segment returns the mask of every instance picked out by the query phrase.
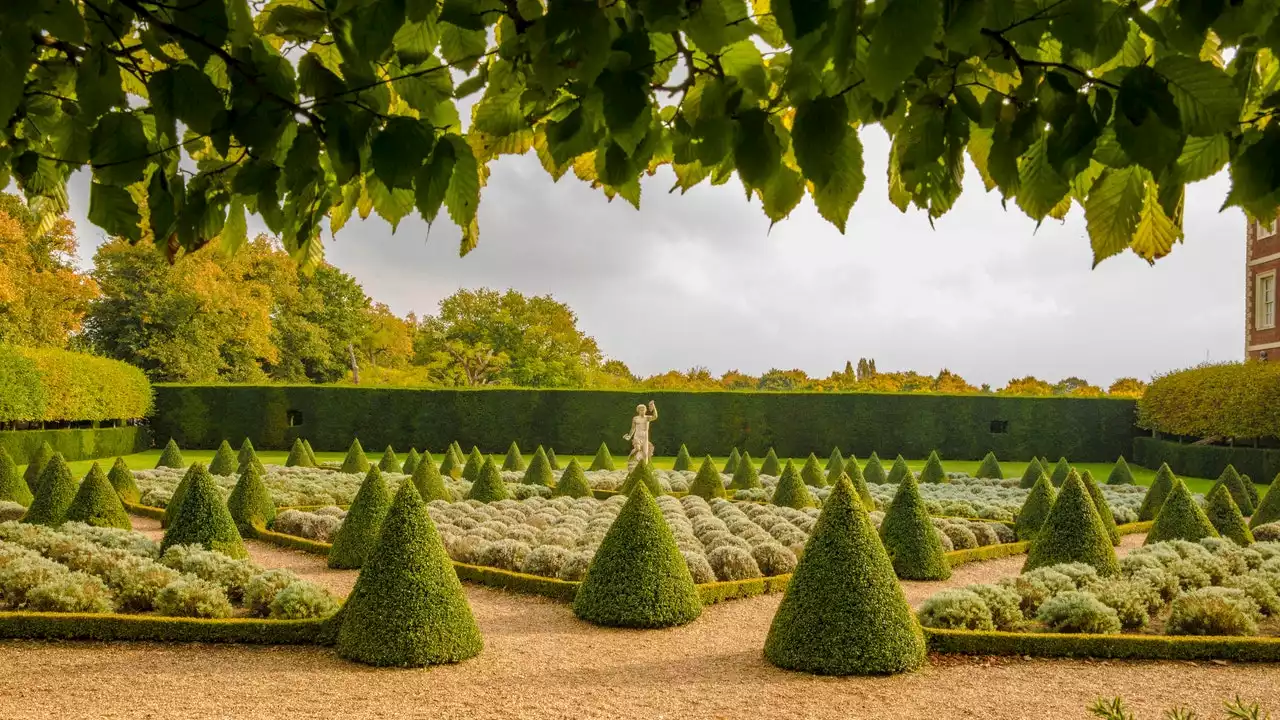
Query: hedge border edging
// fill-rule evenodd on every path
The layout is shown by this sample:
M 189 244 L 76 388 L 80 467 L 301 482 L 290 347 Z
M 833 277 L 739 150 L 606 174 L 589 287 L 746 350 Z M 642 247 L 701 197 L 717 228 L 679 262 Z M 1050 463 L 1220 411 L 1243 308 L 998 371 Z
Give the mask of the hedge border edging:
M 1154 437 L 1136 437 L 1133 442 L 1133 452 L 1134 462 L 1147 469 L 1156 470 L 1165 462 L 1176 475 L 1211 479 L 1218 477 L 1229 463 L 1240 473 L 1249 475 L 1256 485 L 1265 485 L 1280 472 L 1280 449 L 1181 443 Z
M 207 619 L 115 614 L 17 612 L 0 612 L 0 637 L 10 639 L 234 643 L 268 645 L 331 645 L 336 638 L 335 615 L 320 619 L 298 620 L 271 620 L 251 618 Z
M 1228 637 L 1113 635 L 1046 633 L 1018 633 L 924 628 L 928 648 L 931 652 L 971 655 L 1011 655 L 1041 657 L 1085 657 L 1117 659 L 1174 660 L 1228 660 L 1248 662 L 1280 662 L 1280 638 L 1266 637 Z
M 165 512 L 165 508 L 160 508 L 126 502 L 122 502 L 126 510 L 130 514 L 156 520 L 163 520 Z

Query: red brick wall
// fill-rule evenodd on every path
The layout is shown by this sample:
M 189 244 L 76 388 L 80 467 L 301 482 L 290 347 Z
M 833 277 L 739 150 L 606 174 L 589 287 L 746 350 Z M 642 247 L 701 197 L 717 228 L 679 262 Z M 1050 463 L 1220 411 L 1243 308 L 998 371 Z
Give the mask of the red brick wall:
M 1280 298 L 1280 231 L 1268 237 L 1258 238 L 1258 226 L 1250 221 L 1246 231 L 1247 248 L 1246 257 L 1245 350 L 1247 359 L 1263 359 L 1263 352 L 1267 361 L 1280 360 L 1280 321 L 1275 328 L 1260 330 L 1256 328 L 1255 299 L 1257 275 L 1270 271 L 1277 271 L 1277 293 Z M 1276 313 L 1280 317 L 1280 302 Z

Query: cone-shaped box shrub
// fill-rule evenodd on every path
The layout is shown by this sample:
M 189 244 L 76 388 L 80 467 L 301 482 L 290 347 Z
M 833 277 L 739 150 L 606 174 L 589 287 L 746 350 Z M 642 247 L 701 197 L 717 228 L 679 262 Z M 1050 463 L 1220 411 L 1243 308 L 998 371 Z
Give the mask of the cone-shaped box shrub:
M 851 456 L 846 462 L 846 467 L 844 475 L 851 483 L 856 493 L 861 500 L 864 506 L 869 512 L 875 510 L 875 503 L 856 457 Z
M 404 474 L 412 476 L 418 465 L 422 461 L 415 448 L 411 448 L 404 461 L 400 471 Z
M 1240 474 L 1242 484 L 1248 495 L 1250 500 L 1250 505 L 1256 513 L 1260 498 L 1256 485 L 1247 474 Z
M 1004 479 L 1003 471 L 994 453 L 990 451 L 984 457 L 981 462 L 975 473 L 975 477 L 979 478 Z
M 834 447 L 831 453 L 824 470 L 828 472 L 837 467 L 842 473 L 844 465 L 844 459 L 842 454 L 838 447 Z
M 920 474 L 919 482 L 936 484 L 941 483 L 950 483 L 936 450 L 931 452 Z
M 1135 482 L 1130 467 L 1122 454 L 1118 459 L 1109 474 L 1106 483 L 1108 485 L 1133 485 Z
M 479 479 L 482 470 L 486 464 L 492 464 L 491 459 L 482 454 L 477 447 L 473 446 L 471 453 L 468 456 L 465 464 L 462 470 L 462 479 L 475 483 Z
M 673 470 L 678 471 L 687 471 L 692 470 L 692 461 L 686 446 L 682 443 L 677 453 L 673 466 Z
M 1250 527 L 1255 528 L 1263 524 L 1280 521 L 1280 483 L 1280 473 L 1272 482 L 1265 495 L 1262 496 L 1257 508 L 1250 519 Z
M 522 483 L 552 487 L 555 483 L 555 477 L 549 461 L 543 449 L 539 446 L 527 468 L 522 479 Z
M 1090 498 L 1094 505 L 1107 530 L 1113 546 L 1119 546 L 1121 538 L 1113 514 L 1101 490 L 1089 471 L 1085 470 L 1080 476 L 1082 481 L 1089 492 Z
M 606 444 L 602 442 L 594 458 L 589 470 L 594 471 L 601 471 L 599 470 L 611 471 L 615 470 L 615 465 L 611 454 Z
M 314 465 L 309 455 L 303 442 L 300 438 L 295 438 L 285 462 L 285 467 L 313 467 Z M 237 462 L 237 468 L 240 463 Z
M 328 567 L 338 569 L 351 569 L 360 568 L 377 542 L 379 532 L 391 502 L 390 493 L 380 470 L 376 466 L 369 469 L 349 509 L 347 516 L 333 538 L 333 543 L 328 556 Z
M 573 610 L 579 618 L 598 625 L 635 628 L 659 628 L 686 624 L 701 615 L 702 602 L 687 565 L 657 504 L 643 483 L 639 483 L 607 532 L 574 599 Z
M 61 454 L 55 452 L 41 472 L 36 492 L 27 512 L 21 520 L 25 523 L 46 525 L 54 528 L 66 522 L 66 514 L 77 492 L 77 485 Z
M 829 467 L 825 472 L 823 483 L 826 487 L 834 486 L 842 476 L 848 475 L 844 468 L 849 464 L 846 461 L 845 465 Z
M 698 496 L 709 500 L 713 498 L 726 498 L 727 494 L 721 475 L 710 455 L 706 455 L 689 489 L 689 494 Z
M 444 477 L 437 468 L 429 453 L 424 453 L 411 475 L 411 480 L 424 503 L 429 503 L 435 500 L 453 501 L 452 493 L 445 484 Z
M 900 484 L 886 512 L 880 527 L 880 536 L 898 578 L 908 580 L 944 580 L 950 577 L 951 571 L 938 532 L 933 525 L 915 479 L 908 474 Z
M 807 485 L 814 487 L 827 487 L 825 474 L 818 460 L 814 454 L 811 452 L 800 472 L 802 478 Z
M 1143 499 L 1138 514 L 1140 521 L 1149 521 L 1154 520 L 1172 489 L 1176 478 L 1167 463 L 1162 463 L 1155 476 L 1151 485 Z
M 554 452 L 554 448 L 549 448 L 546 452 L 549 463 L 553 471 L 559 471 L 562 469 Z
M 463 463 L 459 462 L 457 455 L 449 448 L 444 454 L 439 469 L 442 476 L 457 478 L 461 477 L 463 467 Z
M 238 458 L 228 442 L 224 438 L 221 442 L 215 454 L 208 467 L 208 471 L 213 475 L 226 476 L 231 476 L 235 474 L 239 464 Z
M 1206 513 L 1211 523 L 1221 536 L 1243 546 L 1252 544 L 1254 539 L 1248 526 L 1245 522 L 1243 516 L 1225 484 L 1216 484 L 1206 498 Z
M 779 477 L 782 471 L 782 467 L 774 449 L 770 447 L 765 457 L 759 470 L 760 474 L 765 475 L 769 475 L 775 477 Z
M 165 507 L 161 522 L 161 527 L 166 528 L 172 523 L 182 503 L 186 493 L 196 473 L 194 463 L 186 472 L 172 493 L 168 502 Z M 207 472 L 201 463 L 200 470 Z
M 396 473 L 400 472 L 402 465 L 392 447 L 388 445 L 380 459 L 378 465 L 379 469 L 384 473 Z
M 746 489 L 757 489 L 762 487 L 758 472 L 755 467 L 749 452 L 744 452 L 739 459 L 736 470 L 733 474 L 729 489 L 733 490 Z
M 1150 544 L 1171 540 L 1183 540 L 1195 542 L 1207 537 L 1218 537 L 1219 534 L 1203 509 L 1194 499 L 1184 483 L 1179 479 L 1174 479 L 1172 487 L 1156 515 L 1154 522 L 1146 537 L 1144 544 Z
M 309 441 L 310 440 L 302 439 L 303 446 L 307 454 L 308 459 L 310 463 L 310 467 L 319 467 L 319 462 L 318 462 L 314 451 Z
M 517 444 L 514 440 L 509 447 L 501 469 L 505 471 L 520 471 L 525 469 L 525 463 Z
M 256 529 L 265 529 L 275 520 L 276 509 L 271 495 L 263 480 L 261 472 L 250 463 L 240 475 L 236 484 L 227 500 L 227 507 L 239 531 L 243 534 L 250 534 Z
M 506 499 L 510 496 L 506 484 L 502 478 L 501 472 L 491 458 L 487 458 L 483 463 L 476 479 L 467 495 L 467 499 L 475 500 L 486 503 Z
M 85 523 L 97 527 L 106 527 L 132 530 L 132 524 L 119 496 L 98 464 L 94 462 L 81 484 L 66 513 L 66 520 Z
M 1043 524 L 1056 498 L 1056 493 L 1047 476 L 1041 473 L 1039 480 L 1033 486 L 1017 515 L 1015 523 L 1015 530 L 1018 538 L 1024 541 L 1032 540 Z
M 193 544 L 239 559 L 247 558 L 248 554 L 234 521 L 211 475 L 203 465 L 194 462 L 190 481 L 172 522 L 165 531 L 160 550 L 163 554 L 171 546 Z
M 620 493 L 626 495 L 632 495 L 638 485 L 644 485 L 652 496 L 658 496 L 664 493 L 648 461 L 640 461 L 632 468 L 620 489 Z
M 1037 458 L 1033 457 L 1022 474 L 1019 487 L 1025 489 L 1029 489 L 1035 486 L 1041 475 L 1045 475 L 1047 480 L 1047 473 Z
M 1227 488 L 1240 511 L 1245 515 L 1252 515 L 1254 508 L 1253 503 L 1241 477 L 1232 465 L 1228 464 L 1218 479 L 1218 484 L 1222 484 Z
M 23 475 L 23 478 L 31 492 L 35 493 L 38 489 L 40 476 L 45 466 L 53 457 L 54 451 L 51 445 L 46 440 L 28 459 L 28 463 Z
M 437 531 L 412 483 L 404 483 L 395 496 L 375 543 L 344 606 L 336 644 L 337 653 L 346 659 L 377 666 L 417 667 L 458 662 L 477 655 L 483 649 L 483 641 L 459 581 Z
M 740 456 L 738 449 L 733 447 L 722 470 L 723 473 L 731 475 L 736 472 Z
M 888 474 L 886 482 L 889 484 L 899 484 L 904 478 L 912 473 L 904 458 L 899 454 L 896 458 Z
M 250 440 L 246 437 L 241 446 L 237 454 L 237 458 L 238 462 L 236 470 L 237 475 L 244 472 L 248 465 L 252 465 L 257 468 L 260 473 L 265 473 L 265 468 L 258 457 L 254 448 Z
M 576 458 L 572 458 L 563 472 L 553 491 L 553 496 L 565 496 L 575 498 L 592 497 L 593 493 L 582 469 Z
M 1062 563 L 1080 562 L 1093 566 L 1101 576 L 1113 576 L 1119 573 L 1118 560 L 1108 532 L 1079 475 L 1070 470 L 1044 522 L 1032 541 L 1023 572 L 1037 568 Z
M 29 506 L 33 500 L 33 495 L 23 476 L 19 473 L 16 464 L 8 453 L 0 447 L 0 500 L 14 502 L 24 506 Z
M 783 469 L 770 503 L 775 505 L 801 509 L 818 506 L 818 504 L 801 477 L 789 459 Z
M 873 451 L 863 469 L 863 476 L 867 483 L 884 484 L 887 482 L 887 475 L 877 454 Z
M 162 451 L 161 455 L 156 464 L 156 468 L 171 468 L 180 469 L 186 466 L 180 450 L 174 439 L 170 438 Z
M 354 474 L 357 473 L 367 473 L 370 468 L 370 464 L 358 439 L 354 438 L 343 461 L 341 468 L 341 472 Z
M 1062 486 L 1071 470 L 1071 467 L 1065 457 L 1061 457 L 1054 467 L 1050 475 L 1050 480 L 1053 485 L 1058 488 Z
M 926 653 L 922 632 L 908 604 L 888 556 L 862 504 L 857 500 L 850 483 L 841 482 L 835 486 L 824 506 L 771 625 L 764 649 L 765 658 L 777 667 L 822 675 L 876 675 L 903 672 L 922 666 Z
M 450 445 L 449 448 L 454 455 L 458 465 L 461 466 L 465 461 L 465 455 L 460 444 L 457 440 L 453 440 Z

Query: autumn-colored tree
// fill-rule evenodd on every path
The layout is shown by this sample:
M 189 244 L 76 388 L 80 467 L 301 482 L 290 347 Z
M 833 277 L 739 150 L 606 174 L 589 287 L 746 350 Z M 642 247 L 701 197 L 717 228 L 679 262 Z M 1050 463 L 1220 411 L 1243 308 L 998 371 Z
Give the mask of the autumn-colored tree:
M 760 376 L 757 386 L 758 390 L 771 391 L 796 391 L 809 389 L 812 381 L 804 371 L 799 369 L 783 370 L 772 368 Z
M 963 377 L 944 368 L 939 373 L 935 379 L 932 388 L 933 392 L 956 394 L 965 394 L 977 392 L 977 388 L 966 381 Z
M 388 306 L 382 303 L 375 303 L 364 312 L 364 332 L 360 337 L 358 345 L 361 357 L 374 367 L 398 368 L 407 365 L 414 354 L 413 341 L 415 328 L 407 321 L 395 315 Z
M 1107 395 L 1115 397 L 1141 398 L 1145 392 L 1147 384 L 1139 379 L 1130 377 L 1116 379 L 1107 389 Z
M 80 331 L 89 304 L 99 293 L 92 279 L 77 270 L 74 261 L 77 245 L 74 224 L 64 216 L 51 217 L 46 228 L 20 198 L 12 194 L 0 193 L 0 342 L 33 347 L 65 347 L 70 337 Z
M 760 378 L 746 374 L 735 369 L 725 372 L 721 377 L 719 383 L 725 390 L 754 390 L 759 386 Z
M 1011 380 L 997 392 L 1000 394 L 1026 396 L 1045 396 L 1054 394 L 1054 385 L 1029 375 L 1022 378 L 1016 378 Z

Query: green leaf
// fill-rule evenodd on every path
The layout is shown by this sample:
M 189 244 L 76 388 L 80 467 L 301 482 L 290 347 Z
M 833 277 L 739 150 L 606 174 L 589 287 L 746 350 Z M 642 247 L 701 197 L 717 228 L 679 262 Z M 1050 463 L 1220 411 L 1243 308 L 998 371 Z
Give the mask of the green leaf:
M 885 101 L 897 91 L 932 45 L 934 34 L 941 24 L 941 0 L 888 0 L 872 33 L 868 52 L 866 85 L 871 95 Z
M 1177 163 L 1182 178 L 1189 183 L 1206 179 L 1218 173 L 1226 164 L 1230 156 L 1230 143 L 1224 135 L 1215 135 L 1210 137 L 1195 137 L 1189 138 Z
M 153 173 L 149 183 L 147 196 L 150 225 L 154 241 L 162 246 L 175 231 L 178 215 L 180 209 L 178 201 L 182 194 L 181 179 L 178 175 L 176 186 L 162 171 L 158 170 Z
M 718 54 L 726 44 L 728 35 L 726 31 L 729 20 L 725 4 L 734 0 L 702 0 L 685 24 L 685 32 L 697 48 L 708 54 Z
M 388 120 L 385 126 L 374 138 L 370 147 L 370 157 L 373 169 L 379 180 L 389 188 L 411 188 L 416 174 L 431 151 L 433 139 L 431 129 L 414 118 L 395 116 Z
M 475 0 L 444 0 L 439 17 L 440 22 L 451 24 L 463 29 L 481 31 L 485 30 L 486 24 L 480 10 L 480 3 Z
M 804 194 L 805 182 L 798 172 L 784 166 L 779 168 L 759 192 L 766 216 L 771 220 L 772 225 L 787 217 L 792 210 L 798 205 Z
M 244 203 L 241 197 L 237 196 L 232 198 L 227 219 L 221 231 L 219 248 L 225 255 L 233 255 L 245 246 L 247 242 L 247 226 Z
M 434 58 L 433 54 L 440 43 L 440 33 L 434 18 L 422 21 L 405 23 L 397 32 L 393 39 L 393 44 L 400 61 L 405 65 L 415 65 Z
M 122 112 L 112 112 L 102 117 L 90 136 L 90 159 L 96 181 L 112 185 L 126 186 L 141 180 L 148 161 L 148 143 L 142 124 L 136 116 Z
M 99 117 L 114 107 L 125 106 L 126 100 L 119 67 L 115 58 L 100 45 L 93 45 L 88 50 L 77 69 L 75 87 L 81 113 L 88 116 L 89 121 Z M 27 74 L 23 71 L 18 77 Z
M 808 179 L 819 186 L 824 186 L 839 169 L 837 155 L 831 152 L 832 147 L 840 147 L 846 135 L 853 132 L 849 125 L 848 106 L 842 97 L 823 97 L 798 104 L 792 132 L 792 141 L 797 163 Z
M 518 86 L 504 92 L 490 92 L 473 107 L 472 127 L 480 132 L 499 137 L 507 136 L 527 128 L 528 124 L 521 110 L 520 100 L 523 93 L 522 87 Z
M 745 40 L 728 45 L 721 54 L 720 61 L 726 75 L 736 79 L 740 86 L 748 90 L 758 99 L 767 97 L 769 88 L 762 55 L 759 49 L 752 40 Z
M 396 33 L 405 21 L 405 0 L 366 0 L 351 18 L 351 40 L 360 57 L 369 62 L 375 62 L 382 58 L 392 47 L 392 43 Z
M 738 114 L 733 146 L 735 166 L 745 186 L 750 189 L 762 188 L 769 180 L 781 162 L 782 146 L 767 113 L 758 109 L 750 109 Z
M 864 187 L 865 181 L 863 166 L 863 151 L 857 132 L 847 132 L 840 144 L 830 149 L 835 158 L 835 171 L 827 182 L 821 185 L 815 182 L 812 191 L 812 197 L 820 215 L 844 233 L 850 211 Z
M 263 33 L 277 36 L 292 42 L 313 42 L 321 38 L 327 29 L 327 15 L 322 9 L 293 5 L 276 5 L 270 9 L 262 28 Z
M 181 65 L 163 72 L 172 73 L 173 93 L 173 111 L 176 117 L 194 131 L 200 134 L 210 134 L 215 128 L 215 124 L 220 125 L 226 123 L 223 97 L 206 74 L 191 65 Z
M 1180 115 L 1182 128 L 1191 135 L 1202 136 L 1232 130 L 1239 119 L 1241 99 L 1227 73 L 1211 64 L 1181 55 L 1166 55 L 1156 62 L 1154 70 L 1164 76 Z
M 991 178 L 988 168 L 988 163 L 992 145 L 992 131 L 982 128 L 976 128 L 971 130 L 967 149 L 972 161 L 984 183 L 985 188 L 988 192 L 996 187 L 995 181 Z
M 393 235 L 396 230 L 400 221 L 415 208 L 413 189 L 405 188 L 389 188 L 377 177 L 371 176 L 366 179 L 366 186 L 376 212 L 391 225 Z
M 440 26 L 440 51 L 445 62 L 464 72 L 469 72 L 474 69 L 479 62 L 487 47 L 486 35 L 484 31 L 468 30 L 447 23 Z
M 89 207 L 87 216 L 89 220 L 109 233 L 136 242 L 141 239 L 141 217 L 136 203 L 127 190 L 121 187 L 92 182 L 90 190 Z
M 480 194 L 479 169 L 473 151 L 462 137 L 452 133 L 444 136 L 439 142 L 447 142 L 453 147 L 454 163 L 453 172 L 445 194 L 444 203 L 452 220 L 466 233 L 475 220 Z
M 1146 65 L 1134 68 L 1126 73 L 1119 92 L 1114 123 L 1116 137 L 1124 151 L 1137 163 L 1157 174 L 1179 157 L 1185 140 L 1180 113 L 1165 79 Z
M 1147 182 L 1140 218 L 1130 246 L 1133 251 L 1150 263 L 1168 254 L 1172 249 L 1174 243 L 1182 240 L 1182 229 L 1163 211 L 1158 195 L 1158 190 L 1154 182 Z
M 453 175 L 455 160 L 454 144 L 442 141 L 437 143 L 428 162 L 419 169 L 415 181 L 415 199 L 420 214 L 429 224 L 433 223 L 443 203 Z
M 1144 185 L 1148 174 L 1139 166 L 1122 169 L 1107 169 L 1094 184 L 1084 205 L 1087 226 L 1094 253 L 1094 267 L 1108 257 L 1118 254 L 1128 247 L 1133 238 L 1143 211 L 1147 191 Z
M 1048 159 L 1047 142 L 1046 136 L 1042 135 L 1020 160 L 1019 183 L 1015 196 L 1017 204 L 1028 216 L 1037 221 L 1041 221 L 1067 194 L 1070 189 L 1068 181 L 1053 168 Z

